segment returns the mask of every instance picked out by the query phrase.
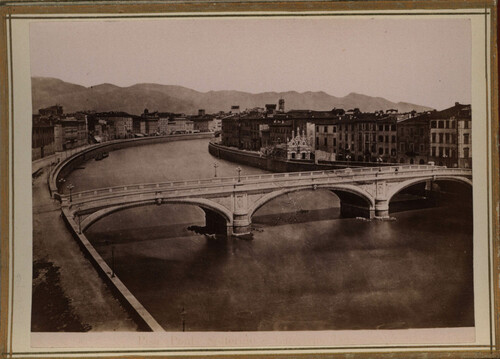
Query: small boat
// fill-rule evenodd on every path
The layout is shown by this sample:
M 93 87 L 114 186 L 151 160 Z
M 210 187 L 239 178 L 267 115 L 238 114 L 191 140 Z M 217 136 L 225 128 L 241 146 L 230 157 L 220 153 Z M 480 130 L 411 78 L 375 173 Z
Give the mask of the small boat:
M 103 159 L 109 156 L 109 153 L 105 151 L 104 152 L 100 152 L 96 155 L 95 160 L 98 161 Z

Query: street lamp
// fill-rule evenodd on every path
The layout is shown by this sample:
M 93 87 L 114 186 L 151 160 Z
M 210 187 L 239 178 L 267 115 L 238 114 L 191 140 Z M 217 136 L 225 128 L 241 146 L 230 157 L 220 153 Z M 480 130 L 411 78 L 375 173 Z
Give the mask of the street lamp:
M 72 191 L 74 187 L 75 186 L 70 183 L 67 187 L 68 191 L 69 189 L 70 196 L 69 201 L 72 202 Z
M 218 162 L 214 162 L 213 167 L 214 165 L 214 177 L 217 177 L 217 168 L 220 166 L 216 163 Z
M 240 174 L 241 172 L 241 168 L 238 166 L 236 170 L 237 170 L 238 174 L 238 182 L 242 181 L 241 180 Z

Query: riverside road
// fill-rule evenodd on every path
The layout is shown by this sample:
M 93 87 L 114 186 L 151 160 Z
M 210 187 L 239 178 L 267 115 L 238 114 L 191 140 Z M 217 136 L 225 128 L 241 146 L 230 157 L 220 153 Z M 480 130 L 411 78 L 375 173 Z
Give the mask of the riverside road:
M 253 240 L 215 238 L 204 233 L 205 218 L 202 209 L 189 205 L 169 205 L 138 207 L 117 212 L 93 224 L 85 233 L 100 254 L 114 269 L 116 274 L 166 331 L 207 331 L 302 330 L 450 327 L 474 326 L 472 275 L 472 213 L 471 196 L 463 196 L 459 202 L 448 200 L 433 208 L 410 207 L 392 214 L 396 221 L 374 221 L 340 217 L 340 200 L 332 192 L 311 190 L 287 194 L 268 203 L 258 210 L 253 221 Z M 103 161 L 90 161 L 65 179 L 78 191 L 128 184 L 206 178 L 217 176 L 236 176 L 238 165 L 244 175 L 265 173 L 258 169 L 216 159 L 207 152 L 208 140 L 192 140 L 142 146 L 114 151 Z M 35 181 L 34 205 L 51 213 L 58 239 L 47 245 L 47 230 L 34 230 L 34 259 L 53 263 L 59 268 L 61 292 L 68 300 L 67 311 L 74 314 L 84 324 L 82 330 L 135 330 L 132 322 L 73 242 L 48 195 L 41 192 L 45 180 L 41 177 Z M 82 285 L 88 286 L 99 301 L 86 301 Z M 91 279 L 70 281 L 71 275 L 81 269 Z M 46 219 L 39 212 L 34 219 L 40 223 Z M 33 313 L 34 322 L 43 310 Z M 67 249 L 71 260 L 64 253 Z

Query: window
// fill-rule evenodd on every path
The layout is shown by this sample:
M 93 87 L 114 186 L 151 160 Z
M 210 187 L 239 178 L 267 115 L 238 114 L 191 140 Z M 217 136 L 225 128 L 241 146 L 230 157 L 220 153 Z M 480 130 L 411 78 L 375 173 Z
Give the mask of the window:
M 424 135 L 424 129 L 423 128 L 419 128 L 419 135 L 422 136 Z
M 319 144 L 319 139 L 320 138 L 316 137 L 316 146 L 320 145 Z
M 449 129 L 450 127 L 450 123 L 448 122 L 451 122 L 447 120 L 446 122 L 445 120 L 445 128 Z
M 324 133 L 327 133 L 328 131 L 328 127 L 326 126 L 324 126 Z
M 451 120 L 451 128 L 454 129 L 455 129 L 455 120 Z
M 384 152 L 383 148 L 380 147 L 379 150 L 379 155 L 382 155 Z
M 443 129 L 444 127 L 444 121 L 438 121 L 438 128 Z
M 383 142 L 384 137 L 383 136 L 379 136 L 378 138 L 378 142 L 381 143 Z
M 400 144 L 400 152 L 404 153 L 405 151 L 405 144 L 406 143 L 402 142 Z
M 392 124 L 394 125 L 391 125 L 391 131 L 396 131 L 396 125 Z
M 432 133 L 431 136 L 431 141 L 432 143 L 436 143 L 436 133 Z
M 336 146 L 336 138 L 333 138 L 333 146 Z
M 424 153 L 424 148 L 425 148 L 424 144 L 420 144 L 419 147 L 419 151 L 421 154 Z
M 372 142 L 376 142 L 376 134 L 372 134 Z
M 409 150 L 410 152 L 414 152 L 414 143 L 410 143 L 409 146 Z
M 445 135 L 445 143 L 449 144 L 450 142 L 450 135 L 451 134 L 447 133 Z
M 470 121 L 466 120 L 464 122 L 464 128 L 467 129 L 469 128 L 469 122 Z
M 383 127 L 385 127 L 385 131 L 389 131 L 390 130 L 390 126 L 388 124 Z
M 351 141 L 354 141 L 354 134 L 351 134 Z
M 342 138 L 342 133 L 339 133 L 339 139 L 341 142 Z
M 394 143 L 396 142 L 396 136 L 393 135 L 391 138 L 391 142 Z
M 335 126 L 333 126 L 333 132 L 336 133 L 337 131 L 337 127 Z
M 389 149 L 387 148 L 385 148 L 385 154 L 388 154 L 389 153 Z
M 464 137 L 464 144 L 469 144 L 469 134 L 465 134 L 463 135 Z
M 469 148 L 467 147 L 465 148 L 464 149 L 464 158 L 469 158 Z
M 439 143 L 442 144 L 443 142 L 443 133 L 439 133 Z
M 383 131 L 383 125 L 379 125 L 378 128 L 379 131 Z
M 431 149 L 431 155 L 435 157 L 436 155 L 436 147 L 433 146 Z
M 431 121 L 431 128 L 437 128 L 436 121 Z
M 327 139 L 325 136 L 324 141 L 324 146 L 327 146 Z

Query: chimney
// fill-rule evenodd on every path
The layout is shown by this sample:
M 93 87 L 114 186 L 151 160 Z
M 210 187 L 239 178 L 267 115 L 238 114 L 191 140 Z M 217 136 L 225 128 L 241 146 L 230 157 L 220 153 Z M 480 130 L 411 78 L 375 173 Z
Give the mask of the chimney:
M 205 110 L 203 109 L 199 109 L 198 112 L 198 116 L 200 116 L 200 117 L 205 115 Z

